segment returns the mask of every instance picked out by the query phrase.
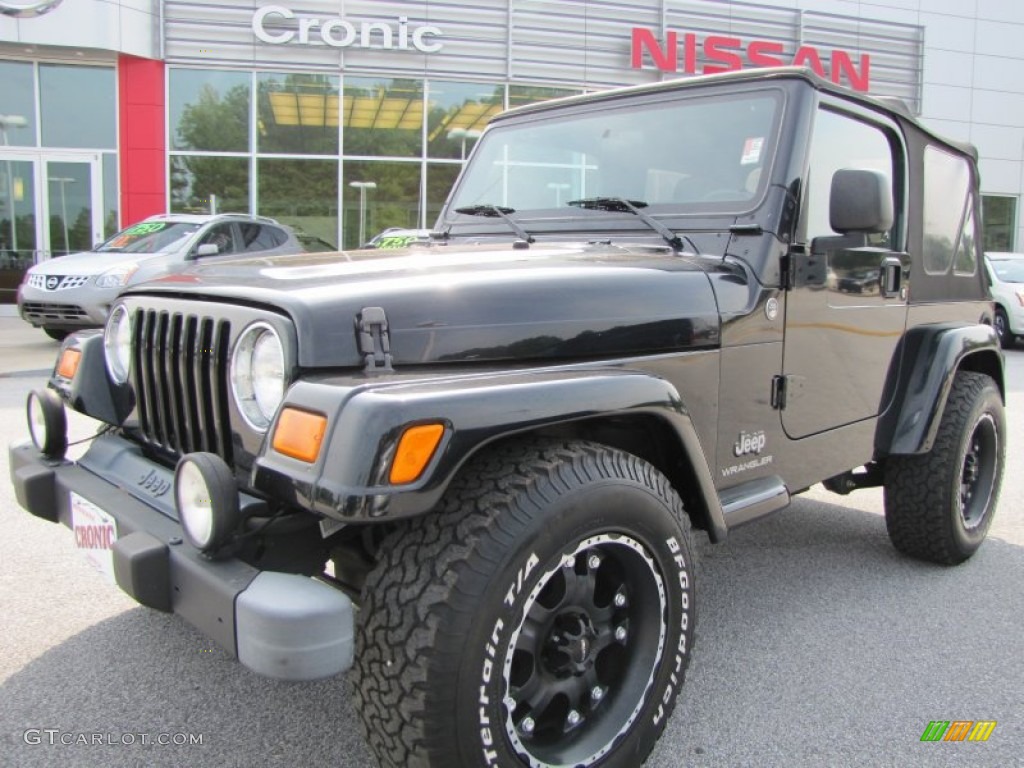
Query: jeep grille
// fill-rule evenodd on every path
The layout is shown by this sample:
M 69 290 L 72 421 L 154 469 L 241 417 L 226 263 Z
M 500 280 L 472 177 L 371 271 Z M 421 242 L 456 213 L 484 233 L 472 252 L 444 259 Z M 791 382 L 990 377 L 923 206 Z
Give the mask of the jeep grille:
M 176 312 L 138 309 L 135 316 L 132 369 L 133 384 L 135 388 L 140 432 L 147 442 L 164 450 L 179 454 L 202 451 L 218 454 L 231 466 L 233 460 L 228 404 L 228 366 L 230 323 L 226 320 Z

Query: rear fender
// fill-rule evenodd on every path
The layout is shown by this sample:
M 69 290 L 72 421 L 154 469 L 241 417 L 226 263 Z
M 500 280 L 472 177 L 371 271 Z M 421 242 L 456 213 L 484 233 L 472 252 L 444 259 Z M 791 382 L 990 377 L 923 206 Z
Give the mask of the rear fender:
M 967 370 L 986 374 L 993 377 L 1005 401 L 1003 358 L 995 331 L 991 326 L 981 324 L 966 326 L 950 324 L 936 324 L 910 328 L 904 339 L 902 360 L 894 403 L 879 420 L 876 436 L 876 455 L 883 456 L 893 454 L 902 455 L 926 453 L 931 449 L 954 377 L 958 370 Z

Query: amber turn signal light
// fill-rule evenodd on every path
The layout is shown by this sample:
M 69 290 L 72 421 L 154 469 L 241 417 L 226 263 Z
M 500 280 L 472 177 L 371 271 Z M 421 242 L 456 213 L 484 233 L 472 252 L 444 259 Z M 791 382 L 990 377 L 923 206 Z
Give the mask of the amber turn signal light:
M 81 354 L 80 350 L 73 348 L 66 348 L 61 352 L 56 371 L 59 376 L 69 379 L 73 379 L 77 371 L 81 358 Z
M 309 463 L 315 462 L 319 454 L 326 429 L 327 421 L 325 416 L 287 407 L 281 411 L 271 444 L 276 451 L 287 456 Z
M 444 434 L 445 429 L 443 424 L 424 424 L 406 428 L 400 439 L 392 464 L 389 476 L 390 483 L 396 485 L 411 483 L 418 479 L 433 456 Z

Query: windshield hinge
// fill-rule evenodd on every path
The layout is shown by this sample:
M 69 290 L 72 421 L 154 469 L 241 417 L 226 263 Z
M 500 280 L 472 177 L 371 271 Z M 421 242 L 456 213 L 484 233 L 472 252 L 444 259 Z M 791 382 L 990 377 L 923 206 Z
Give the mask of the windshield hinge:
M 364 357 L 366 372 L 392 372 L 392 356 L 390 350 L 390 337 L 387 319 L 384 310 L 380 307 L 367 307 L 362 309 L 357 318 L 358 335 L 360 352 Z
M 806 254 L 806 248 L 800 244 L 793 244 L 790 248 L 780 259 L 780 286 L 782 290 L 788 290 L 794 288 L 794 272 L 796 268 L 796 264 L 799 257 Z
M 787 376 L 783 375 L 777 375 L 772 378 L 771 397 L 771 405 L 773 409 L 780 410 L 784 410 L 786 405 L 787 381 Z

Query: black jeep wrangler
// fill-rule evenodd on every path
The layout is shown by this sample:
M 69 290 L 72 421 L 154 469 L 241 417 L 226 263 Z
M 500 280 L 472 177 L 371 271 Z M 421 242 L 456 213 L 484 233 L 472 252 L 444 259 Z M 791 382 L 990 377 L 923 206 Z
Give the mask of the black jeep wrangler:
M 996 506 L 1005 452 L 1003 365 L 981 260 L 978 182 L 974 151 L 931 134 L 899 105 L 854 94 L 801 70 L 786 68 L 659 83 L 525 107 L 496 118 L 481 138 L 439 217 L 430 247 L 234 260 L 132 288 L 116 302 L 104 332 L 80 332 L 65 341 L 49 387 L 28 397 L 31 442 L 9 449 L 18 501 L 33 514 L 75 528 L 76 540 L 139 603 L 182 616 L 258 673 L 299 681 L 351 670 L 355 702 L 373 752 L 382 766 L 637 766 L 648 755 L 674 707 L 694 643 L 696 576 L 691 528 L 721 542 L 732 528 L 786 507 L 792 496 L 819 482 L 838 493 L 883 485 L 887 528 L 895 547 L 911 556 L 951 566 L 973 555 L 985 538 Z M 65 405 L 106 423 L 78 461 L 66 460 Z

